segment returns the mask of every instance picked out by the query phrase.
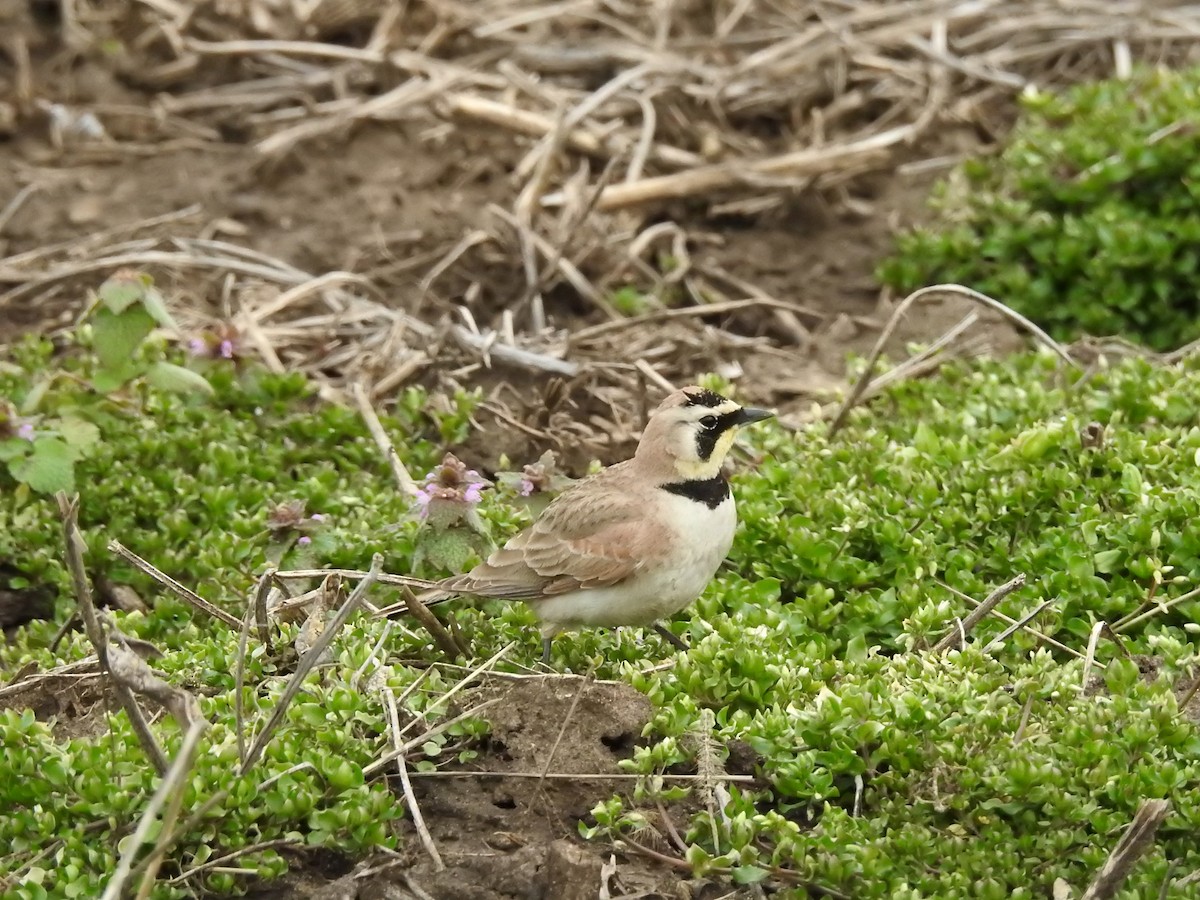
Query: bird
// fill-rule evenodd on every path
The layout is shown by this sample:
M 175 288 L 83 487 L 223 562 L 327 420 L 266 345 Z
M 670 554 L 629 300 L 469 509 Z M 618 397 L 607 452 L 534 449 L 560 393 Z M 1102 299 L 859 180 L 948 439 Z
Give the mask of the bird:
M 711 390 L 692 385 L 670 393 L 650 415 L 633 457 L 604 469 L 570 486 L 551 501 L 535 521 L 469 571 L 437 581 L 421 599 L 428 607 L 462 596 L 527 602 L 541 623 L 544 662 L 549 663 L 552 638 L 561 631 L 581 627 L 650 626 L 680 650 L 688 647 L 660 621 L 690 605 L 707 587 L 732 546 L 737 520 L 734 498 L 723 467 L 739 428 L 774 416 L 772 411 L 744 406 Z

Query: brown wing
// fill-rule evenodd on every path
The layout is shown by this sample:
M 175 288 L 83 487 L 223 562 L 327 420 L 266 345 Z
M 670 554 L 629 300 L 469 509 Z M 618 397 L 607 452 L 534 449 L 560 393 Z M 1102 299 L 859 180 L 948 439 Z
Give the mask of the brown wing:
M 531 600 L 584 588 L 611 586 L 627 579 L 665 549 L 665 535 L 644 517 L 645 497 L 637 497 L 626 490 L 626 473 L 619 465 L 579 484 L 558 497 L 530 527 L 515 536 L 471 572 L 445 579 L 436 586 L 448 592 L 494 598 Z

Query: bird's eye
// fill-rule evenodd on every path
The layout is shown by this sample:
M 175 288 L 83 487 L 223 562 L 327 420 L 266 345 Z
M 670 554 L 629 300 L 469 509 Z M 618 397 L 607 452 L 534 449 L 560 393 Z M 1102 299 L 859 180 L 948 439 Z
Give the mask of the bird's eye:
M 701 418 L 700 422 L 703 427 L 710 430 L 715 428 L 718 424 L 718 418 L 712 415 L 708 415 Z

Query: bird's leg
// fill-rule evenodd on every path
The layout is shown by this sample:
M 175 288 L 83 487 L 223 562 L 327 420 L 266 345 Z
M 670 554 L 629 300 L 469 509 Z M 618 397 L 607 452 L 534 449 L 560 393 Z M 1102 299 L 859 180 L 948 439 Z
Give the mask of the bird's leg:
M 679 650 L 686 653 L 689 649 L 689 645 L 672 633 L 666 626 L 661 623 L 655 623 L 652 628 L 661 636 Z

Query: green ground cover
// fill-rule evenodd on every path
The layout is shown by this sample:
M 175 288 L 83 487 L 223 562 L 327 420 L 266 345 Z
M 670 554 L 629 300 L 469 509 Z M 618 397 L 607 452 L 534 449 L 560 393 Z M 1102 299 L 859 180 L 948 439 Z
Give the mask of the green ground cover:
M 1200 578 L 1200 379 L 1195 362 L 1160 368 L 1134 359 L 1100 366 L 1086 376 L 1041 353 L 995 362 L 951 364 L 932 380 L 903 384 L 856 412 L 834 438 L 820 423 L 794 433 L 774 424 L 751 436 L 735 486 L 742 522 L 729 563 L 702 599 L 673 623 L 692 648 L 676 657 L 634 629 L 588 631 L 556 641 L 554 666 L 626 680 L 649 695 L 657 711 L 628 767 L 650 776 L 634 796 L 600 805 L 581 829 L 595 840 L 638 838 L 652 793 L 677 794 L 651 777 L 669 767 L 718 766 L 727 743 L 743 739 L 758 753 L 762 790 L 731 789 L 724 815 L 697 814 L 687 835 L 694 869 L 792 887 L 805 879 L 857 897 L 1047 897 L 1058 878 L 1081 890 L 1099 867 L 1143 799 L 1169 798 L 1173 808 L 1122 897 L 1188 897 L 1180 879 L 1200 868 L 1200 733 L 1175 696 L 1194 674 L 1197 601 L 1162 604 L 1191 592 Z M 38 441 L 60 441 L 33 485 L 29 465 L 0 473 L 0 587 L 47 586 L 59 593 L 55 620 L 23 627 L 0 652 L 3 672 L 80 660 L 91 648 L 78 631 L 50 651 L 49 640 L 73 608 L 57 507 L 49 493 L 67 466 L 79 495 L 89 571 L 134 587 L 152 603 L 150 613 L 111 613 L 113 626 L 164 651 L 152 664 L 170 682 L 194 692 L 210 725 L 184 797 L 185 810 L 225 795 L 170 848 L 154 897 L 184 896 L 199 887 L 232 892 L 246 883 L 225 872 L 171 887 L 165 878 L 237 848 L 285 836 L 355 854 L 397 841 L 392 825 L 404 807 L 365 767 L 389 750 L 380 683 L 400 695 L 426 670 L 397 660 L 440 658 L 439 649 L 415 626 L 391 631 L 374 689 L 365 688 L 362 670 L 386 623 L 359 614 L 334 641 L 330 664 L 311 674 L 257 767 L 239 777 L 235 706 L 238 632 L 199 614 L 106 550 L 113 537 L 240 619 L 257 577 L 268 565 L 365 567 L 380 552 L 387 572 L 440 576 L 441 535 L 397 489 L 357 413 L 317 402 L 302 378 L 270 376 L 237 359 L 190 360 L 150 339 L 132 353 L 137 365 L 97 392 L 96 375 L 114 367 L 84 348 L 28 343 L 0 371 L 0 395 L 13 400 L 0 424 L 0 447 L 9 463 L 32 459 Z M 158 780 L 122 714 L 97 736 L 65 737 L 24 710 L 0 712 L 0 841 L 8 870 L 22 873 L 5 897 L 98 896 Z M 421 475 L 467 434 L 470 396 L 438 415 L 415 390 L 384 423 L 413 472 Z M 516 641 L 504 664 L 535 665 L 541 646 L 529 612 L 519 605 L 495 604 L 454 613 L 479 660 Z M 274 651 L 250 641 L 242 697 L 251 731 L 261 727 L 285 689 L 300 624 L 281 624 Z M 989 617 L 971 633 L 965 650 L 929 650 L 971 608 L 955 591 L 978 598 L 1021 572 L 1028 582 L 998 607 L 1013 619 L 1053 600 L 1032 625 L 1069 651 L 1022 630 L 993 645 L 1006 623 Z M 487 724 L 469 717 L 414 751 L 413 765 L 451 766 L 480 751 Z M 505 537 L 530 517 L 513 487 L 485 491 L 476 509 L 491 536 Z M 435 724 L 447 716 L 438 699 L 459 677 L 435 669 L 405 703 Z M 202 374 L 211 391 L 147 376 L 158 360 Z M 268 876 L 287 865 L 271 848 L 238 860 Z M 1102 620 L 1121 636 L 1100 638 L 1087 682 L 1082 654 Z M 152 726 L 170 756 L 183 737 L 169 716 Z M 376 587 L 372 602 L 395 601 L 395 589 Z M 662 656 L 672 667 L 646 672 Z

